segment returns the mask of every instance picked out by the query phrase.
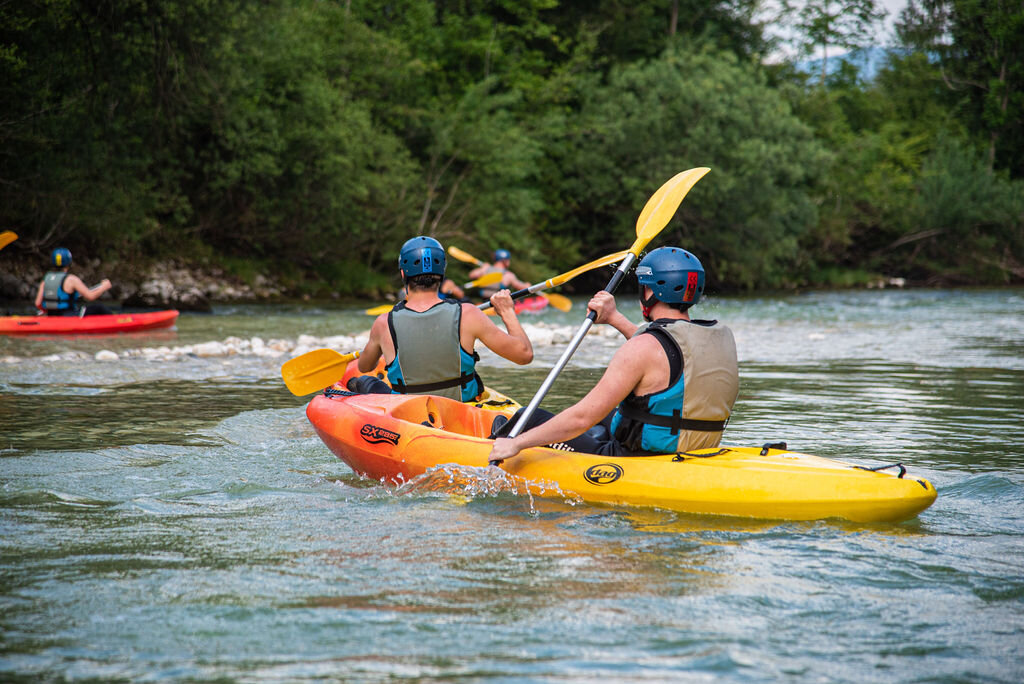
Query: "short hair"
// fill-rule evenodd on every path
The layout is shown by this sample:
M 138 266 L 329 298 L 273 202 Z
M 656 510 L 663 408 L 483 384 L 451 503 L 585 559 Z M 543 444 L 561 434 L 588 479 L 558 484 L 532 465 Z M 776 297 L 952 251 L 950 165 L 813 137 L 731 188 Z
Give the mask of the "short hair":
M 409 277 L 406 282 L 406 286 L 409 291 L 421 291 L 438 290 L 443 280 L 443 276 L 436 274 L 420 274 Z

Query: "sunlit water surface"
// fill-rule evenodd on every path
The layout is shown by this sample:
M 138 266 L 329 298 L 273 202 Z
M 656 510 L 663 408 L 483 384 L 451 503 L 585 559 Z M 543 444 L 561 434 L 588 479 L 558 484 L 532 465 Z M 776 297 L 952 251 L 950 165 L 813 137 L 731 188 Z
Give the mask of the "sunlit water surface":
M 210 315 L 183 315 L 174 331 L 96 338 L 0 338 L 0 626 L 0 679 L 5 681 L 388 680 L 619 681 L 1020 682 L 1024 676 L 1024 294 L 1021 290 L 826 293 L 743 299 L 709 298 L 694 314 L 725 321 L 736 333 L 741 365 L 741 394 L 725 441 L 739 445 L 784 440 L 794 449 L 871 465 L 899 461 L 938 487 L 938 501 L 916 519 L 900 524 L 798 523 L 681 515 L 663 511 L 598 507 L 567 499 L 534 499 L 440 470 L 397 490 L 356 476 L 321 444 L 303 415 L 306 399 L 291 396 L 279 379 L 286 354 L 200 353 L 196 345 L 233 339 L 296 342 L 302 334 L 317 342 L 347 334 L 355 345 L 370 321 L 359 309 L 307 305 L 222 307 Z M 551 311 L 525 319 L 540 340 L 534 365 L 522 370 L 484 353 L 482 372 L 489 384 L 526 401 L 583 318 L 582 301 L 568 314 Z M 620 340 L 612 335 L 588 337 L 543 405 L 556 411 L 592 387 Z M 166 347 L 159 361 L 138 354 Z M 115 360 L 96 360 L 101 349 L 115 353 Z

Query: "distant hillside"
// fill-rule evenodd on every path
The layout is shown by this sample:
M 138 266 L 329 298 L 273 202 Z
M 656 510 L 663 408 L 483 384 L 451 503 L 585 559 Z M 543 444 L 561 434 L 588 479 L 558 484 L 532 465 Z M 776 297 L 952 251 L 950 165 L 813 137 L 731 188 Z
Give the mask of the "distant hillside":
M 831 76 L 835 74 L 840 68 L 841 64 L 848 63 L 855 67 L 861 80 L 868 82 L 874 80 L 881 68 L 886 65 L 890 56 L 901 52 L 900 48 L 873 47 L 858 49 L 840 55 L 829 56 L 827 60 L 826 73 Z M 817 59 L 799 62 L 795 65 L 798 70 L 814 75 L 820 74 L 823 60 Z

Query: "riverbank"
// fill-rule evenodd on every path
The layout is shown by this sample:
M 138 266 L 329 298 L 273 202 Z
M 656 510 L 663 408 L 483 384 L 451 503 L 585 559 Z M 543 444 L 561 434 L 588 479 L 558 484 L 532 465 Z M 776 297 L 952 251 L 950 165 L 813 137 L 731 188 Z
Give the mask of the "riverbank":
M 181 311 L 210 312 L 213 302 L 269 301 L 289 296 L 289 290 L 276 278 L 257 273 L 249 283 L 221 268 L 173 261 L 144 264 L 121 262 L 104 263 L 97 259 L 85 259 L 81 262 L 75 261 L 71 270 L 90 287 L 108 277 L 113 288 L 101 299 L 119 301 L 125 308 L 173 308 Z M 32 303 L 47 269 L 36 256 L 28 257 L 12 252 L 0 255 L 0 301 Z

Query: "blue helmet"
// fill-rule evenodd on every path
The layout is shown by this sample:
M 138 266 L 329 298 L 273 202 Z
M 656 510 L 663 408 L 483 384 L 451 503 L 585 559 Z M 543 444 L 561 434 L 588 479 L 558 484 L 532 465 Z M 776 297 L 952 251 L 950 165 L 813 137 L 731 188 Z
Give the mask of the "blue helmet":
M 66 248 L 60 247 L 52 250 L 50 257 L 51 262 L 54 267 L 61 268 L 70 266 L 72 262 L 72 253 Z
M 446 268 L 446 258 L 444 250 L 440 243 L 434 238 L 419 236 L 406 241 L 401 248 L 399 256 L 399 268 L 404 274 L 406 280 L 416 275 L 429 274 L 443 276 Z
M 641 260 L 636 269 L 636 274 L 640 285 L 650 287 L 654 293 L 651 299 L 671 304 L 682 304 L 688 308 L 698 302 L 703 293 L 705 284 L 705 271 L 699 260 L 692 253 L 677 247 L 662 247 L 652 251 Z
M 511 255 L 509 251 L 505 249 L 497 249 L 494 253 L 494 261 L 511 260 Z

